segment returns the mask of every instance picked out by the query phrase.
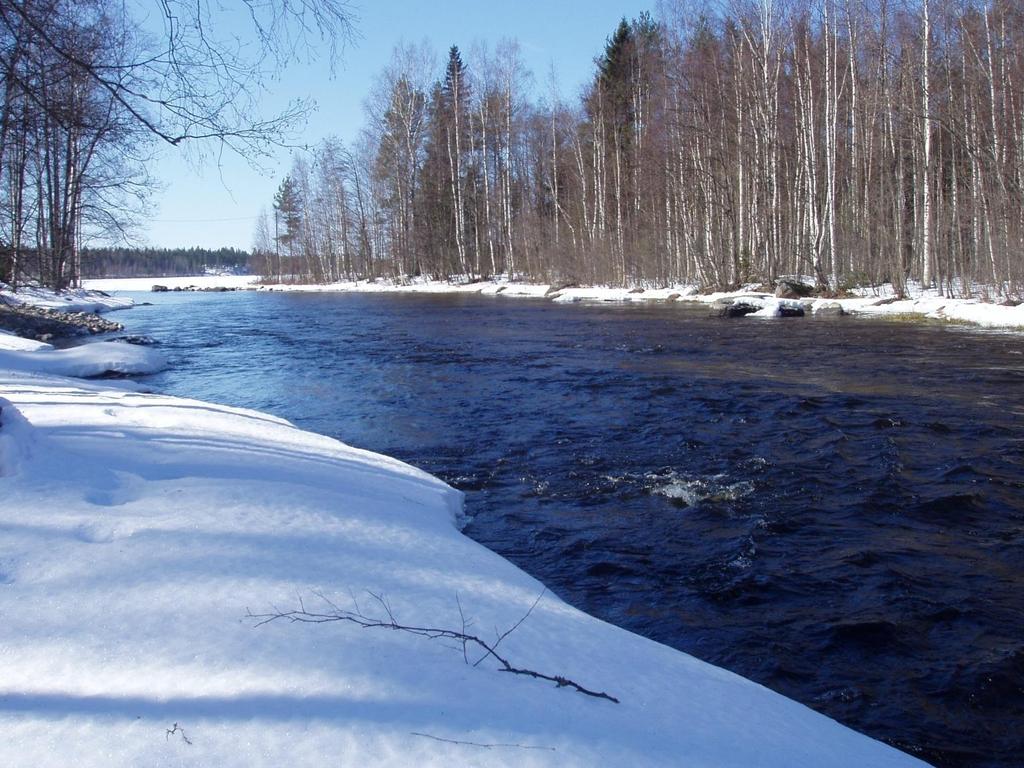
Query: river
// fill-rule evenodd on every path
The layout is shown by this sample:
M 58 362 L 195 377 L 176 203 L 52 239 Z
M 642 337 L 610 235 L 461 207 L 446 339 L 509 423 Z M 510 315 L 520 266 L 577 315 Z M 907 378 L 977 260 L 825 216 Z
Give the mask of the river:
M 242 293 L 135 294 L 151 304 L 118 315 L 129 333 L 153 336 L 172 359 L 173 367 L 147 381 L 162 392 L 269 411 L 311 430 L 414 463 L 467 492 L 468 534 L 533 574 L 564 599 L 594 615 L 742 674 L 860 730 L 941 766 L 1009 767 L 1024 756 L 1024 336 L 933 324 L 851 319 L 722 320 L 687 305 L 569 305 L 498 297 Z

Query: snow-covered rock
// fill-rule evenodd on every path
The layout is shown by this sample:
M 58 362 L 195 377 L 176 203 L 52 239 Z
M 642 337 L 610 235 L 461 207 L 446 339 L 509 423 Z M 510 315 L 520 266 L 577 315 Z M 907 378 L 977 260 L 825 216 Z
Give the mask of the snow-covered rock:
M 800 300 L 792 299 L 769 297 L 763 300 L 763 306 L 759 310 L 748 315 L 750 317 L 801 317 L 805 315 L 805 311 Z
M 710 303 L 711 314 L 718 317 L 733 318 L 753 315 L 768 316 L 776 316 L 778 306 L 775 299 L 765 294 L 744 294 L 724 295 L 720 296 Z

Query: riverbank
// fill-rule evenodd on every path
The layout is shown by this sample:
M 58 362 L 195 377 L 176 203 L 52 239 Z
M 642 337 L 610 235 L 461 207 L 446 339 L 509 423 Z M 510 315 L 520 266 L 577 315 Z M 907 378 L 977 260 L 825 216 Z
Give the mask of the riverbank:
M 100 317 L 100 313 L 129 308 L 134 305 L 134 300 L 112 297 L 98 292 L 79 289 L 57 293 L 44 289 L 31 287 L 14 291 L 0 282 L 0 330 L 44 342 L 71 337 L 116 332 L 124 329 L 122 324 Z
M 86 281 L 86 288 L 105 291 L 150 291 L 155 284 L 173 290 L 209 290 L 218 288 L 286 292 L 389 293 L 417 293 L 428 294 L 461 293 L 570 302 L 689 302 L 711 306 L 740 301 L 752 307 L 750 314 L 761 318 L 782 316 L 786 307 L 798 307 L 805 315 L 842 315 L 935 320 L 995 329 L 1024 330 L 1024 304 L 1014 306 L 973 299 L 948 298 L 936 289 L 923 289 L 917 285 L 909 285 L 906 298 L 898 298 L 890 285 L 859 289 L 842 298 L 779 299 L 773 294 L 752 288 L 730 292 L 700 293 L 695 286 L 674 286 L 666 288 L 564 287 L 547 284 L 516 283 L 502 280 L 466 283 L 455 283 L 421 280 L 399 285 L 389 281 L 364 281 L 320 284 L 258 284 L 255 276 L 200 276 L 180 278 L 136 278 Z
M 262 413 L 130 391 L 120 382 L 86 382 L 40 374 L 30 343 L 0 334 L 0 345 L 21 345 L 22 356 L 0 368 L 0 485 L 4 534 L 0 552 L 3 670 L 0 716 L 7 737 L 0 748 L 3 765 L 322 765 L 325 759 L 347 765 L 911 766 L 919 762 L 746 680 L 583 614 L 547 593 L 536 580 L 458 532 L 462 494 L 408 465 L 313 434 Z M 361 628 L 350 623 L 262 624 L 250 615 L 301 608 L 311 612 L 349 611 L 374 620 L 476 635 L 492 643 L 508 628 L 499 652 L 515 666 L 566 679 L 617 698 L 618 703 L 501 670 L 450 635 L 431 641 L 415 633 Z M 130 345 L 94 344 L 101 351 Z

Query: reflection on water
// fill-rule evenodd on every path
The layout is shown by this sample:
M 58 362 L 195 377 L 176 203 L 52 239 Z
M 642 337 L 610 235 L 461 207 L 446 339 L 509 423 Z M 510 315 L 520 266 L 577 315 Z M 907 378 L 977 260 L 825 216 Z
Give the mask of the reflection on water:
M 144 297 L 155 304 L 118 315 L 129 331 L 160 338 L 177 367 L 152 379 L 155 386 L 174 393 L 270 411 L 304 427 L 411 461 L 466 491 L 471 536 L 508 557 L 584 610 L 748 676 L 857 728 L 944 766 L 1012 766 L 1024 752 L 1024 414 L 1024 337 L 931 325 L 849 320 L 718 320 L 682 306 L 572 306 L 484 297 L 405 297 L 257 294 L 163 294 Z

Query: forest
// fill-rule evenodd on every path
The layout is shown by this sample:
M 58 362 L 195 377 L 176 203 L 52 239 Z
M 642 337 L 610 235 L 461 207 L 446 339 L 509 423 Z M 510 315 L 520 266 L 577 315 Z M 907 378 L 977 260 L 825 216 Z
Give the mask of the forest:
M 440 279 L 510 275 L 524 279 L 617 284 L 692 283 L 707 287 L 732 286 L 794 274 L 811 276 L 821 292 L 890 281 L 901 292 L 911 279 L 958 295 L 1018 293 L 1024 276 L 1024 8 L 1013 0 L 907 0 L 816 0 L 810 3 L 757 0 L 714 6 L 683 2 L 617 25 L 596 60 L 592 79 L 577 97 L 561 94 L 555 72 L 539 79 L 525 68 L 520 45 L 512 39 L 439 55 L 427 44 L 399 44 L 365 104 L 365 125 L 358 139 L 345 143 L 333 137 L 297 156 L 253 234 L 255 263 L 268 279 L 299 281 L 424 276 Z
M 247 273 L 249 268 L 249 253 L 232 248 L 209 249 L 196 247 L 182 248 L 95 247 L 82 249 L 79 260 L 82 278 L 120 278 L 162 276 L 187 276 L 203 274 L 206 269 Z

